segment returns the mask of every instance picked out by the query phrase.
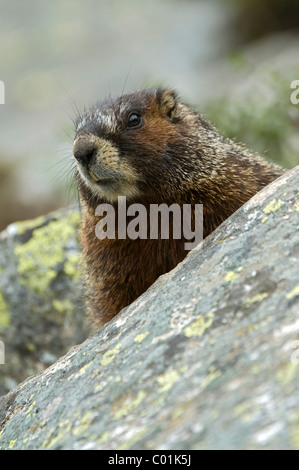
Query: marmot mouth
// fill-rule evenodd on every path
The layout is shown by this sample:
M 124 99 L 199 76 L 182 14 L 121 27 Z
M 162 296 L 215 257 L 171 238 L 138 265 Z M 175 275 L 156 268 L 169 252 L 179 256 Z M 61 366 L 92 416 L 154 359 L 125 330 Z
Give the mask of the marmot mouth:
M 103 184 L 101 185 L 106 185 L 110 184 L 115 183 L 116 179 L 114 177 L 102 176 L 98 176 L 93 173 L 90 169 L 88 169 L 88 173 L 92 180 L 96 183 Z
M 89 169 L 88 168 L 88 172 L 90 176 L 95 182 L 99 182 L 101 180 L 105 178 L 98 177 Z

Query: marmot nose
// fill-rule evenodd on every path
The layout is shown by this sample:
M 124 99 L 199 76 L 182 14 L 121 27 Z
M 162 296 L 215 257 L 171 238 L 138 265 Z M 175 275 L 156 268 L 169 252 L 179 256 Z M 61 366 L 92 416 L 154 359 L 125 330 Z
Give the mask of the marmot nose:
M 84 165 L 88 165 L 91 161 L 94 156 L 96 156 L 98 150 L 95 142 L 87 136 L 88 137 L 85 137 L 77 138 L 74 143 L 73 150 L 73 154 L 75 158 L 80 164 Z

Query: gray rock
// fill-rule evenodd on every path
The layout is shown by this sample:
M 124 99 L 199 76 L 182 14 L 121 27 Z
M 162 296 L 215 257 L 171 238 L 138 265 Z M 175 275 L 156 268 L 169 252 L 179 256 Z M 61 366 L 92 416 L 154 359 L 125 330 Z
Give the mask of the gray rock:
M 11 224 L 0 236 L 0 338 L 5 345 L 6 365 L 1 367 L 0 384 L 0 395 L 6 393 L 26 378 L 43 370 L 54 362 L 72 346 L 83 341 L 87 336 L 87 328 L 85 324 L 83 293 L 81 286 L 80 251 L 78 244 L 78 238 L 80 215 L 76 210 L 61 210 L 33 220 Z
M 275 449 L 299 449 L 298 381 L 299 363 L 299 317 L 298 306 L 299 284 L 298 261 L 299 239 L 298 227 L 299 215 L 298 189 L 299 171 L 298 166 L 260 192 L 226 221 L 171 272 L 159 278 L 151 288 L 97 333 L 72 350 L 45 371 L 27 380 L 0 400 L 0 449 Z

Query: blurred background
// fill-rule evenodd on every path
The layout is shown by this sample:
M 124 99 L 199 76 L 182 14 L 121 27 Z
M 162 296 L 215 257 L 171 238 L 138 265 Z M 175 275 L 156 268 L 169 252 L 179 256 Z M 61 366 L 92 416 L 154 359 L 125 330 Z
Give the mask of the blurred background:
M 150 0 L 141 2 L 137 0 L 25 0 L 1 0 L 0 35 L 0 79 L 5 83 L 5 104 L 0 105 L 0 231 L 13 221 L 27 219 L 76 202 L 76 195 L 71 183 L 73 122 L 78 110 L 110 94 L 118 94 L 138 88 L 157 85 L 174 87 L 185 100 L 193 105 L 207 118 L 214 122 L 223 133 L 289 168 L 299 163 L 299 106 L 291 103 L 291 82 L 299 78 L 299 0 Z

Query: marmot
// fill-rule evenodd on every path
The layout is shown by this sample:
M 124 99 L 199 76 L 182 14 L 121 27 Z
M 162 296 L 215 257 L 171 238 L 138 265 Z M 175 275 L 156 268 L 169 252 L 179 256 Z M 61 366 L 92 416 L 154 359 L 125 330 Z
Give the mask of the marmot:
M 180 100 L 173 90 L 163 89 L 138 91 L 102 101 L 85 111 L 77 118 L 73 151 L 77 167 L 76 171 L 82 214 L 81 240 L 85 262 L 87 296 L 92 323 L 97 328 L 114 317 L 119 311 L 137 298 L 161 275 L 171 270 L 186 256 L 187 252 L 184 248 L 185 239 L 108 239 L 100 240 L 96 237 L 95 228 L 99 219 L 94 212 L 99 204 L 108 203 L 113 205 L 117 214 L 118 196 L 126 196 L 128 203 L 139 203 L 147 207 L 151 204 L 203 204 L 203 237 L 207 236 L 228 217 L 260 190 L 283 173 L 283 169 L 219 134 L 215 128 L 198 113 Z

